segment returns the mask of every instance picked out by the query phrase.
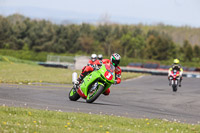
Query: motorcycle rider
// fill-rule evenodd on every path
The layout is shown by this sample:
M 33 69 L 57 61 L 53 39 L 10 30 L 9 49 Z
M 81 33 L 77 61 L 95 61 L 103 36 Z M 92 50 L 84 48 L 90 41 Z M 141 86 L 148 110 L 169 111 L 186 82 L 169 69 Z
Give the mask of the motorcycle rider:
M 119 66 L 120 61 L 121 57 L 118 53 L 115 53 L 111 55 L 110 59 L 104 59 L 102 60 L 103 64 L 112 64 L 115 68 L 115 83 L 113 84 L 119 84 L 121 81 L 121 68 Z M 107 95 L 109 95 L 110 91 L 110 88 L 109 88 L 102 94 Z
M 180 61 L 178 59 L 174 59 L 174 63 L 172 65 L 169 69 L 168 74 L 169 85 L 171 85 L 170 78 L 170 74 L 172 70 L 176 70 L 179 71 L 180 75 L 179 73 L 180 78 L 179 83 L 179 87 L 181 87 L 182 76 L 183 70 L 180 64 L 179 65 Z
M 103 56 L 102 54 L 99 54 L 98 57 L 99 62 L 102 64 Z
M 102 61 L 103 59 L 103 55 L 101 54 L 98 55 L 98 60 Z
M 119 84 L 121 81 L 121 68 L 118 66 L 120 62 L 121 56 L 119 54 L 115 53 L 111 55 L 110 59 L 103 59 L 102 62 L 104 64 L 112 64 L 115 68 L 115 84 Z M 78 79 L 77 78 L 77 82 L 75 82 L 75 86 L 78 87 L 81 82 L 86 75 L 91 72 L 95 69 L 99 69 L 98 68 L 94 68 L 94 69 L 89 68 L 90 71 L 88 71 L 84 70 L 88 68 L 83 68 L 83 70 Z M 103 94 L 105 95 L 109 95 L 110 91 L 109 87 Z M 99 62 L 96 63 L 99 64 Z

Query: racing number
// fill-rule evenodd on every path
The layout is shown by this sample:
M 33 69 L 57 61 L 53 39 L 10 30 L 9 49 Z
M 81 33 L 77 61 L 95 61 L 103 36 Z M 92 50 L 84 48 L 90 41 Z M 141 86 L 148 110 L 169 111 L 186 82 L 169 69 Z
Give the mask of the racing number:
M 106 79 L 111 80 L 112 80 L 113 76 L 112 74 L 107 71 L 106 71 L 104 75 L 106 78 Z
M 106 78 L 109 79 L 111 75 L 109 72 L 108 75 L 107 74 Z

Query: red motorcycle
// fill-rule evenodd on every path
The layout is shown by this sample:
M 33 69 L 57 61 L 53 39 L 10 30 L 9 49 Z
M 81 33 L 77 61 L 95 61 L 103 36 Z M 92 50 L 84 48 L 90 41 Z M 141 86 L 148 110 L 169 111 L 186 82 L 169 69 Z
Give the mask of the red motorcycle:
M 180 72 L 175 69 L 171 71 L 169 79 L 170 81 L 169 80 L 170 84 L 171 86 L 172 84 L 172 88 L 175 93 L 177 90 L 180 79 Z

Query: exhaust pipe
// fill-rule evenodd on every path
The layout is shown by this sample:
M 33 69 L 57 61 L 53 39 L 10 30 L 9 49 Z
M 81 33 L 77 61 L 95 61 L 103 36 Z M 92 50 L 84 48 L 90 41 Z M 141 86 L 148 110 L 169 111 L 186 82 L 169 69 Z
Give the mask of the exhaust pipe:
M 76 80 L 77 82 L 77 74 L 78 73 L 74 72 L 72 74 L 72 82 L 73 84 Z

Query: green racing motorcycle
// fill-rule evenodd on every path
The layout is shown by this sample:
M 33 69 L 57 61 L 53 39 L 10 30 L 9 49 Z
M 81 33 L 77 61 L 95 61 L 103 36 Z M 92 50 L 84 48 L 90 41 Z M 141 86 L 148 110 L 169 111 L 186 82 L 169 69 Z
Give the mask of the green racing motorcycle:
M 85 77 L 77 88 L 75 87 L 72 88 L 69 93 L 69 99 L 72 101 L 76 101 L 81 97 L 86 100 L 87 103 L 91 103 L 93 102 L 103 93 L 113 84 L 115 83 L 115 67 L 111 64 L 102 64 L 101 68 L 92 72 Z

